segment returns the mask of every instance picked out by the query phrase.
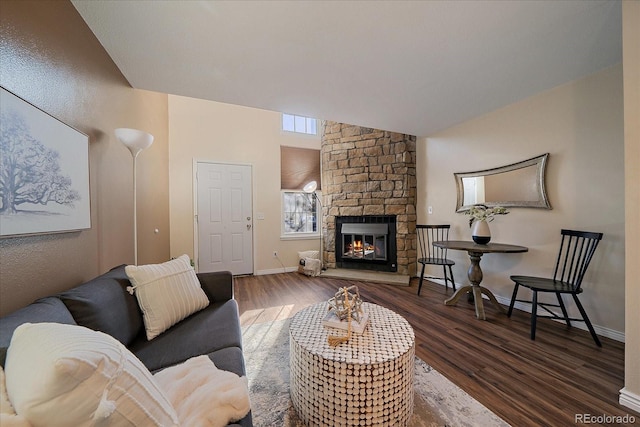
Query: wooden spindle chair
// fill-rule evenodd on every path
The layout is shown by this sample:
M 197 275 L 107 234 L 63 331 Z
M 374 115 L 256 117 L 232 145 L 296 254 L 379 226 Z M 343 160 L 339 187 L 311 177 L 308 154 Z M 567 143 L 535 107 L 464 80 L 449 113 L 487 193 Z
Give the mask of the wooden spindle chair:
M 419 257 L 416 261 L 422 265 L 418 290 L 419 296 L 423 283 L 425 269 L 426 265 L 440 265 L 443 267 L 445 284 L 446 289 L 448 289 L 448 281 L 451 282 L 453 290 L 456 291 L 455 283 L 453 278 L 452 267 L 456 263 L 447 258 L 447 249 L 433 246 L 433 242 L 440 241 L 448 241 L 449 235 L 450 225 L 416 225 L 416 232 L 417 230 Z M 447 267 L 449 271 L 447 275 Z
M 562 238 L 554 272 L 553 278 L 546 278 L 516 275 L 510 276 L 515 285 L 508 313 L 510 318 L 516 301 L 531 304 L 531 340 L 535 339 L 537 318 L 551 318 L 565 321 L 568 327 L 572 327 L 570 321 L 584 321 L 596 344 L 601 347 L 601 343 L 583 307 L 578 298 L 578 294 L 583 293 L 582 282 L 585 274 L 603 234 L 599 233 L 569 230 L 561 230 Z M 562 298 L 562 294 L 571 294 L 582 318 L 570 318 Z M 538 302 L 538 293 L 555 293 L 559 304 Z M 516 299 L 517 293 L 520 286 L 528 287 L 533 293 L 532 300 L 524 300 Z M 538 306 L 544 309 L 549 315 L 539 315 L 537 311 Z M 548 308 L 548 307 L 561 308 L 562 316 Z

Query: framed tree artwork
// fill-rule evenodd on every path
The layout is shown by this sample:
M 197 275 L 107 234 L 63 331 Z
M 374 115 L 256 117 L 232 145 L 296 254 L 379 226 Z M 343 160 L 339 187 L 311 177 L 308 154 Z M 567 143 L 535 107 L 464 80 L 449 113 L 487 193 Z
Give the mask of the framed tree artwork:
M 0 87 L 0 237 L 77 231 L 91 228 L 90 207 L 88 136 L 65 124 L 8 91 Z

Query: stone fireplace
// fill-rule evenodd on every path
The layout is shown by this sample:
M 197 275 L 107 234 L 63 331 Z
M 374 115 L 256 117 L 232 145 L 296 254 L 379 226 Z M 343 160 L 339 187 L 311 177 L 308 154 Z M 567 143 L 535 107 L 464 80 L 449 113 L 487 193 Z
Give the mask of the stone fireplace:
M 407 135 L 335 122 L 325 121 L 322 125 L 322 146 L 321 150 L 323 213 L 324 263 L 329 268 L 356 268 L 397 272 L 399 274 L 414 276 L 416 272 L 416 136 Z M 380 250 L 384 240 L 385 250 Z M 394 218 L 391 221 L 379 218 Z M 364 224 L 379 224 L 371 227 Z

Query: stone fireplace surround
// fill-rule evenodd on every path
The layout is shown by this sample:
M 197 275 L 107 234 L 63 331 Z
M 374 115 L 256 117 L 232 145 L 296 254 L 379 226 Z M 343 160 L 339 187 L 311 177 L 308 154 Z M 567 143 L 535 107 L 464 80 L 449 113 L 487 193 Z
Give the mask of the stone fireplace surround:
M 321 147 L 322 192 L 323 257 L 326 268 L 336 268 L 335 241 L 337 216 L 396 215 L 397 274 L 415 276 L 416 272 L 416 156 L 416 136 L 408 135 L 324 120 L 322 124 Z

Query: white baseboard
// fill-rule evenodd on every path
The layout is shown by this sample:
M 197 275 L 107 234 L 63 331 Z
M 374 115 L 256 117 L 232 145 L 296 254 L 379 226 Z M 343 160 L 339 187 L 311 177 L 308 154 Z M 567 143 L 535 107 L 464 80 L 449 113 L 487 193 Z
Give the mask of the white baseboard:
M 621 342 L 625 343 L 625 333 L 597 325 L 593 325 L 595 331 L 598 336 L 606 337 Z M 531 308 L 530 304 L 516 302 L 513 308 L 523 311 L 527 313 L 531 313 Z M 425 279 L 445 287 L 445 282 L 443 278 L 429 277 L 425 276 Z M 510 298 L 497 295 L 495 296 L 499 303 L 508 307 L 510 304 Z M 589 330 L 584 322 L 573 322 L 571 326 L 587 331 Z M 460 286 L 457 282 L 455 287 L 459 288 Z M 553 319 L 563 324 L 563 321 Z M 483 298 L 488 299 L 484 295 Z
M 298 270 L 297 266 L 295 267 L 290 267 L 271 269 L 259 270 L 253 274 L 257 275 L 255 276 L 262 275 L 280 274 L 283 273 L 294 272 Z
M 605 337 L 621 342 L 625 343 L 625 333 L 601 326 L 593 324 L 592 325 L 595 331 L 598 336 Z M 518 309 L 527 313 L 531 313 L 531 305 L 524 303 L 517 302 L 514 305 L 514 309 Z M 572 322 L 572 327 L 588 331 L 587 325 L 583 322 Z M 510 303 L 510 298 L 501 297 L 496 295 L 496 299 L 502 304 L 508 307 Z M 564 324 L 564 321 L 556 319 L 551 319 Z
M 625 388 L 620 390 L 620 394 L 619 403 L 623 406 L 627 407 L 639 413 L 640 413 L 640 395 L 631 392 Z

